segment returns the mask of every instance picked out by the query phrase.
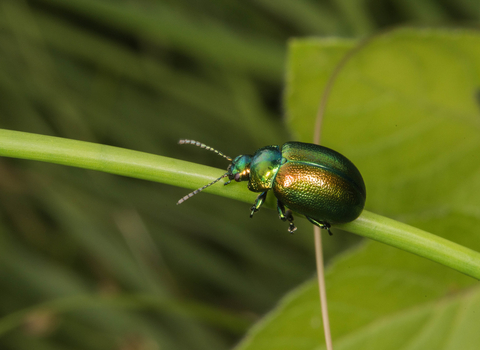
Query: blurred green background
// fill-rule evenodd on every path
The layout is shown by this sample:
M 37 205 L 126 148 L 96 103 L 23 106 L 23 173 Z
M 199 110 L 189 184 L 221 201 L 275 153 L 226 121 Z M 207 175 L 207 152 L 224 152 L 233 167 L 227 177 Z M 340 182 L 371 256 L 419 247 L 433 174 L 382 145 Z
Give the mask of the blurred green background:
M 480 15 L 478 0 L 367 1 L 353 0 L 308 1 L 304 0 L 198 1 L 136 0 L 0 0 L 0 127 L 119 146 L 224 168 L 228 162 L 212 153 L 194 147 L 176 145 L 179 138 L 197 139 L 231 156 L 252 152 L 266 144 L 280 144 L 292 138 L 282 121 L 282 95 L 288 38 L 310 36 L 363 38 L 382 29 L 400 25 L 477 25 Z M 315 273 L 311 225 L 298 219 L 299 230 L 292 237 L 274 212 L 264 209 L 249 220 L 249 205 L 206 194 L 199 195 L 178 207 L 174 204 L 190 190 L 96 172 L 22 160 L 0 159 L 0 349 L 227 349 L 237 342 L 252 323 L 275 305 L 280 296 Z M 327 258 L 359 241 L 354 236 L 335 235 L 325 241 Z

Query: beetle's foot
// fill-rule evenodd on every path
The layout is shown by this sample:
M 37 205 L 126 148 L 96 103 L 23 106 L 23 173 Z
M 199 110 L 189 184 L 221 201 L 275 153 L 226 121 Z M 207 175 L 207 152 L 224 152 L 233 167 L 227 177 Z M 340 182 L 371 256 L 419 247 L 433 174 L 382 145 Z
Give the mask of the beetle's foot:
M 331 225 L 328 223 L 324 223 L 324 226 L 320 228 L 325 229 L 326 229 L 329 235 L 332 236 L 333 234 L 330 229 Z
M 289 224 L 288 231 L 291 235 L 292 234 L 297 230 L 297 227 L 292 223 L 294 222 L 290 222 Z
M 288 232 L 292 234 L 297 230 L 297 227 L 293 224 L 294 218 L 292 213 L 293 212 L 289 209 L 285 211 L 284 220 L 288 220 L 289 221 L 289 225 Z
M 319 228 L 327 230 L 328 234 L 331 236 L 333 235 L 330 229 L 331 226 L 330 223 L 322 221 L 318 221 L 309 217 L 306 217 L 309 221 L 315 225 L 321 227 Z
M 254 204 L 251 208 L 250 217 L 251 219 L 253 216 L 258 210 Z

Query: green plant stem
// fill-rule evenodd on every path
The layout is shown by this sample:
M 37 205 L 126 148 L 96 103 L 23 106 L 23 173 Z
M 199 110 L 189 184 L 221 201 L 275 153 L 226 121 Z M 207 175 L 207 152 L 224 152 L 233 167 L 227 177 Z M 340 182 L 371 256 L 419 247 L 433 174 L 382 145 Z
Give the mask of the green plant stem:
M 94 170 L 152 181 L 192 189 L 198 188 L 210 182 L 226 172 L 226 171 L 198 164 L 152 154 L 99 144 L 62 138 L 9 130 L 0 129 L 0 156 L 41 161 L 58 164 Z M 228 187 L 218 183 L 204 191 L 248 202 L 253 202 L 256 195 L 237 183 L 231 183 Z
M 225 171 L 197 164 L 151 154 L 98 144 L 55 137 L 0 129 L 0 156 L 41 161 L 95 170 L 168 184 L 193 189 L 198 188 L 222 175 Z M 427 232 L 379 215 L 364 211 L 358 219 L 350 223 L 337 225 L 337 227 L 410 252 L 437 262 L 480 280 L 480 253 Z M 226 197 L 232 198 L 250 203 L 254 202 L 255 194 L 251 192 L 242 183 L 233 183 L 228 186 L 224 186 L 219 183 L 210 187 L 205 191 Z M 273 203 L 266 203 L 269 207 L 273 208 Z
M 349 223 L 336 225 L 337 227 L 386 244 L 393 246 L 439 263 L 452 268 L 476 279 L 480 280 L 480 253 L 438 236 L 422 230 L 380 215 L 364 210 L 361 216 L 353 222 Z

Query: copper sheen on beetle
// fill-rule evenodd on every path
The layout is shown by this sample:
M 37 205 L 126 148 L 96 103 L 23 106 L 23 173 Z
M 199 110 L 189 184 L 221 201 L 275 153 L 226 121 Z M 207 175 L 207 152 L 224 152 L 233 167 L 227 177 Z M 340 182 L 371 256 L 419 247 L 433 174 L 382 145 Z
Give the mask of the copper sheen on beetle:
M 355 220 L 361 213 L 364 207 L 366 198 L 366 189 L 362 176 L 354 164 L 341 154 L 329 148 L 313 144 L 298 142 L 288 142 L 281 146 L 267 146 L 258 150 L 252 155 L 240 155 L 233 159 L 214 149 L 199 142 L 191 140 L 180 140 L 178 144 L 192 144 L 214 152 L 231 161 L 226 173 L 214 181 L 192 192 L 181 199 L 176 204 L 180 204 L 189 198 L 226 177 L 230 179 L 223 185 L 227 185 L 233 180 L 238 181 L 248 181 L 249 190 L 260 193 L 251 208 L 250 217 L 257 211 L 265 201 L 268 191 L 272 190 L 277 200 L 277 209 L 280 220 L 289 221 L 288 232 L 293 233 L 296 229 L 293 220 L 292 211 L 302 214 L 312 223 L 329 232 L 332 224 L 343 223 Z

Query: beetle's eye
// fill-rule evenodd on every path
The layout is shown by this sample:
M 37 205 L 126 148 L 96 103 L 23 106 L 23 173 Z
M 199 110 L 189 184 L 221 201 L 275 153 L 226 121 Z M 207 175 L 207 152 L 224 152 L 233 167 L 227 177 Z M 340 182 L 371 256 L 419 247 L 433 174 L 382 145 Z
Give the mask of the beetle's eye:
M 234 179 L 236 182 L 240 182 L 241 181 L 240 178 L 240 173 L 236 173 L 234 177 Z

